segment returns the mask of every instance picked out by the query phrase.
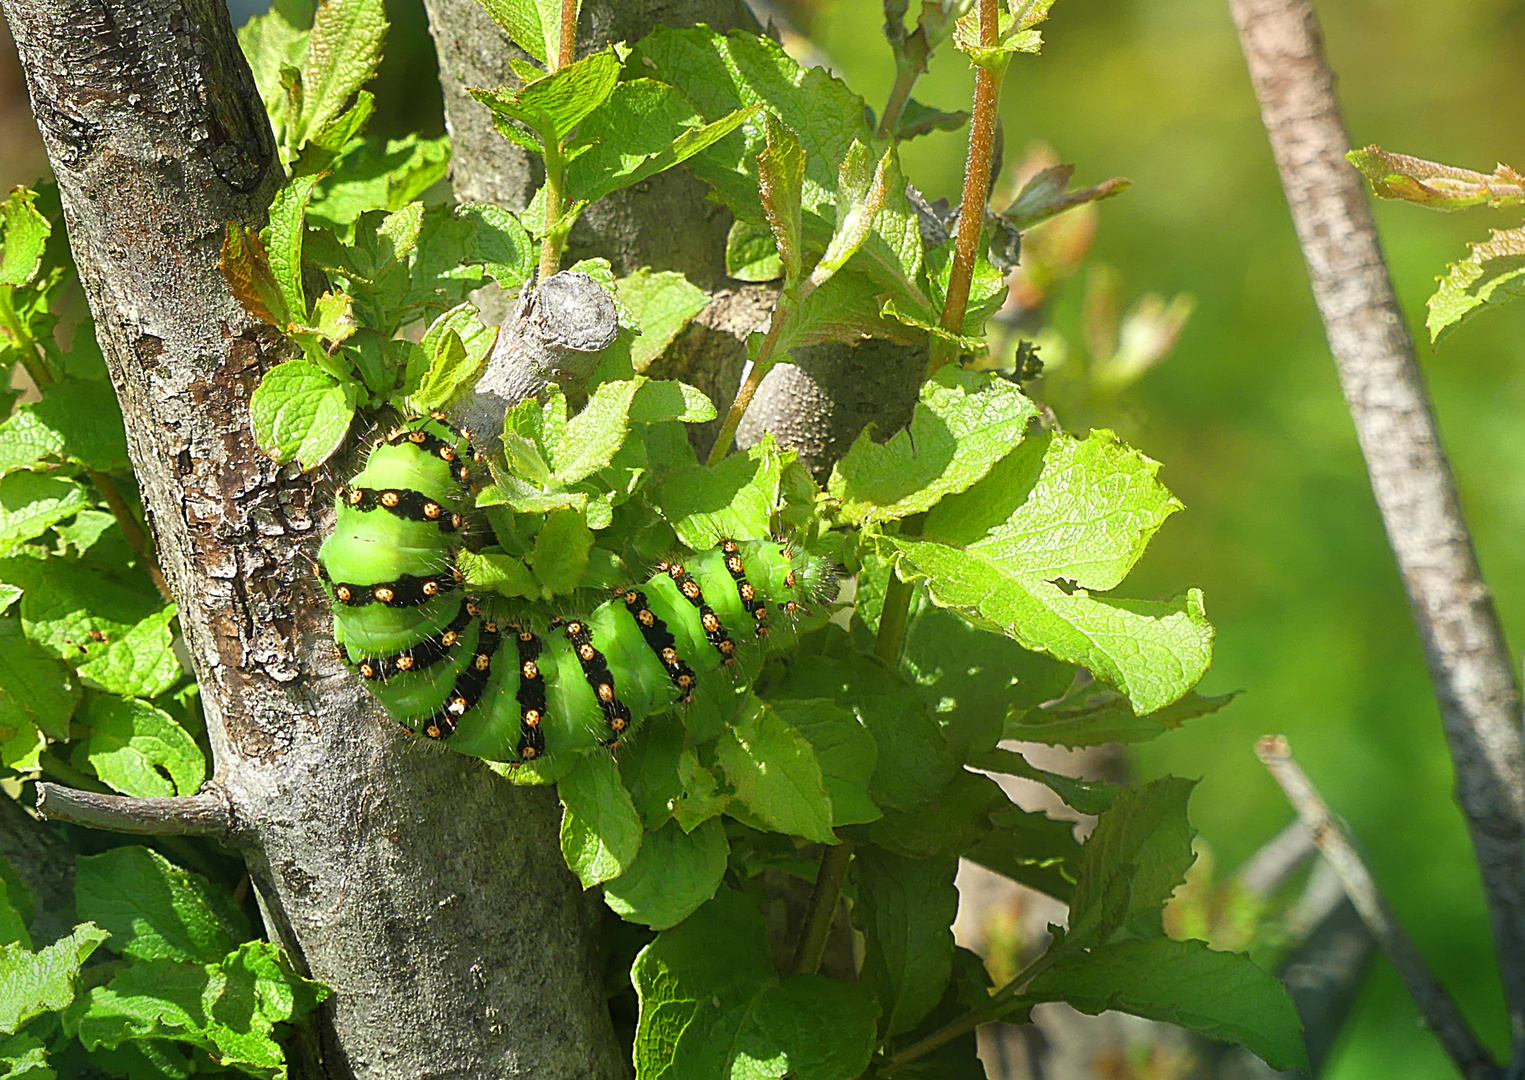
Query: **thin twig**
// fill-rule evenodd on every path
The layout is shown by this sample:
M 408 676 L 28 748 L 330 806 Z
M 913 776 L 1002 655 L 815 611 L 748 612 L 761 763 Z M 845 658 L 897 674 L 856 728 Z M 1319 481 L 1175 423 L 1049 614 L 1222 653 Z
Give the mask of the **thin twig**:
M 1315 850 L 1313 840 L 1301 823 L 1294 821 L 1264 845 L 1234 873 L 1234 881 L 1244 893 L 1267 897 L 1281 888 L 1304 865 Z
M 972 279 L 984 224 L 994 153 L 1002 70 L 981 65 L 976 70 L 975 90 L 965 176 L 954 248 L 954 257 L 941 322 L 942 329 L 954 334 L 962 334 Z M 979 0 L 980 44 L 992 49 L 998 42 L 999 6 L 997 0 Z M 934 338 L 931 344 L 931 365 L 933 369 L 957 357 L 957 350 L 942 338 Z
M 143 798 L 95 793 L 46 782 L 37 784 L 36 810 L 45 818 L 109 831 L 142 835 L 227 837 L 232 833 L 233 821 L 230 805 L 220 789 L 210 787 L 193 796 Z
M 1294 760 L 1284 737 L 1267 735 L 1258 741 L 1255 752 L 1282 789 L 1335 874 L 1366 925 L 1392 963 L 1413 998 L 1425 1023 L 1434 1031 L 1458 1070 L 1469 1080 L 1492 1080 L 1502 1075 L 1500 1069 L 1398 921 L 1361 858 L 1306 774 Z
M 1309 273 L 1385 527 L 1418 626 L 1456 774 L 1458 799 L 1465 813 L 1486 891 L 1516 1051 L 1525 1044 L 1525 742 L 1520 729 L 1521 697 L 1492 598 L 1481 576 L 1415 352 L 1385 264 L 1362 178 L 1343 158 L 1351 144 L 1340 113 L 1316 18 L 1308 0 L 1229 0 Z
M 820 967 L 841 894 L 841 889 L 854 847 L 853 843 L 844 841 L 834 846 L 828 847 L 823 854 L 805 922 L 795 955 L 793 969 L 795 974 L 815 974 Z

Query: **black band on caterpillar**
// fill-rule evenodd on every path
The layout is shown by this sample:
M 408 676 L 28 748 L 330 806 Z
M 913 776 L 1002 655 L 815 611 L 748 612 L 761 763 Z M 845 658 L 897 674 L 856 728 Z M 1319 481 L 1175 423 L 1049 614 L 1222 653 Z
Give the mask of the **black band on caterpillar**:
M 674 686 L 681 692 L 680 702 L 690 701 L 695 683 L 695 673 L 681 658 L 675 647 L 675 639 L 664 621 L 651 610 L 645 593 L 635 588 L 622 592 L 622 598 L 628 611 L 634 619 L 644 641 L 662 664 Z
M 476 652 L 457 678 L 450 694 L 443 705 L 423 726 L 423 734 L 432 739 L 444 739 L 453 734 L 461 718 L 482 699 L 490 678 L 493 658 L 501 642 L 498 625 L 489 621 L 483 625 Z
M 341 485 L 335 493 L 351 507 L 362 512 L 369 512 L 381 507 L 399 518 L 413 521 L 437 523 L 442 533 L 454 533 L 464 524 L 461 515 L 450 511 L 421 492 L 409 489 L 350 488 Z
M 517 750 L 521 759 L 529 760 L 543 755 L 545 744 L 541 726 L 545 718 L 547 707 L 545 682 L 539 670 L 538 659 L 542 650 L 542 643 L 536 635 L 527 629 L 520 629 L 516 635 L 520 672 L 520 681 L 516 699 L 521 708 L 521 732 Z
M 388 679 L 400 673 L 424 671 L 448 657 L 468 625 L 479 612 L 474 603 L 464 603 L 455 618 L 437 633 L 420 641 L 407 649 L 391 655 L 361 658 L 355 665 L 360 676 L 365 680 Z
M 594 691 L 612 736 L 609 742 L 614 743 L 628 730 L 632 717 L 630 710 L 617 696 L 613 677 L 605 657 L 592 643 L 591 635 L 586 625 L 577 619 L 566 624 L 565 633 L 573 647 L 588 683 Z
M 756 637 L 766 636 L 766 622 L 767 610 L 765 602 L 758 599 L 756 589 L 747 579 L 739 545 L 733 539 L 723 539 L 720 544 L 727 571 L 735 582 L 740 600 L 754 621 Z
M 444 595 L 456 587 L 459 571 L 422 576 L 409 574 L 400 575 L 396 580 L 371 585 L 361 585 L 344 582 L 333 582 L 333 592 L 339 603 L 349 607 L 358 607 L 378 603 L 393 608 L 417 607 L 438 596 Z
M 701 587 L 685 569 L 682 564 L 665 562 L 658 565 L 658 569 L 667 573 L 678 587 L 681 593 L 699 612 L 702 626 L 708 641 L 722 657 L 721 664 L 728 666 L 734 662 L 735 645 L 718 617 L 704 598 Z

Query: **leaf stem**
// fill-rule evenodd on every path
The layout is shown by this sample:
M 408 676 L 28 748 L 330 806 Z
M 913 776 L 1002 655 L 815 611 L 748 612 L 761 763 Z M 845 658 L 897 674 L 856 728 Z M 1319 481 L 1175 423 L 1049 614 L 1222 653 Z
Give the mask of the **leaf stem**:
M 916 589 L 912 583 L 901 580 L 892 565 L 887 583 L 874 650 L 874 654 L 892 669 L 898 669 L 908 621 L 910 602 Z M 900 535 L 910 537 L 921 536 L 924 515 L 916 514 L 901 521 Z
M 554 131 L 541 132 L 546 173 L 545 187 L 546 203 L 545 210 L 546 234 L 543 238 L 539 267 L 539 281 L 544 281 L 559 271 L 565 237 L 557 227 L 557 223 L 563 212 L 563 186 L 565 170 L 564 147 L 554 138 Z M 577 12 L 579 0 L 562 0 L 559 44 L 556 55 L 549 66 L 552 74 L 572 63 L 575 48 Z
M 739 388 L 707 460 L 707 465 L 714 468 L 730 451 L 737 429 L 762 380 L 774 365 L 773 354 L 779 337 L 788 319 L 781 299 L 780 306 L 776 307 L 766 335 L 758 350 L 747 378 Z
M 848 840 L 827 848 L 823 854 L 805 922 L 795 955 L 793 969 L 794 974 L 815 974 L 820 967 L 841 893 L 842 884 L 855 846 Z
M 148 572 L 157 590 L 166 601 L 174 602 L 174 598 L 160 568 L 151 553 L 151 544 L 143 525 L 131 509 L 113 477 L 89 468 L 84 471 L 102 497 L 116 520 L 124 538 Z M 39 391 L 56 384 L 57 380 L 49 369 L 41 350 L 16 314 L 11 298 L 11 287 L 0 288 L 0 322 L 15 340 L 23 368 Z
M 892 86 L 884 107 L 877 133 L 880 138 L 892 138 L 916 82 L 924 67 L 920 67 L 906 59 L 898 59 L 895 81 Z
M 1063 956 L 1068 950 L 1063 945 L 1049 949 L 1036 959 L 993 995 L 987 1005 L 972 1010 L 884 1061 L 875 1071 L 874 1075 L 879 1077 L 888 1076 L 914 1061 L 986 1023 L 999 1019 L 1005 1005 L 1009 1005 L 1022 988 Z
M 950 279 L 940 325 L 952 334 L 962 334 L 972 279 L 980 243 L 990 182 L 1002 70 L 980 65 L 977 70 L 969 146 Z M 988 49 L 998 45 L 999 0 L 979 0 L 980 44 Z M 934 335 L 930 349 L 930 367 L 932 371 L 957 358 L 956 344 Z

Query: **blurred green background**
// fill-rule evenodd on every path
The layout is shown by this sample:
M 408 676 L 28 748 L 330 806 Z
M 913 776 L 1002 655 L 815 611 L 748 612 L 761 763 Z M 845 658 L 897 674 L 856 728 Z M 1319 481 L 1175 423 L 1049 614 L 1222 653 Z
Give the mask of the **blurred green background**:
M 1038 139 L 1078 166 L 1078 184 L 1127 175 L 1135 187 L 1102 206 L 1094 256 L 1121 272 L 1125 303 L 1144 291 L 1194 293 L 1198 306 L 1175 353 L 1111 408 L 1066 421 L 1117 425 L 1130 441 L 1165 464 L 1161 476 L 1189 507 L 1169 522 L 1126 587 L 1129 596 L 1171 595 L 1188 585 L 1203 586 L 1220 638 L 1205 692 L 1244 691 L 1232 705 L 1135 752 L 1137 774 L 1201 776 L 1193 817 L 1221 870 L 1239 863 L 1290 819 L 1290 811 L 1251 753 L 1257 735 L 1282 731 L 1331 802 L 1350 822 L 1398 913 L 1477 1026 L 1503 1052 L 1506 1032 L 1480 889 L 1419 647 L 1378 521 L 1223 0 L 1059 0 L 1046 27 L 1043 56 L 1018 58 L 1006 81 L 1003 114 L 1008 163 Z M 1524 3 L 1508 0 L 1317 0 L 1354 141 L 1486 170 L 1498 159 L 1525 167 Z M 1435 350 L 1420 346 L 1483 564 L 1513 640 L 1525 628 L 1525 348 L 1525 304 L 1479 316 Z M 1384 961 L 1377 964 L 1330 1074 L 1339 1080 L 1454 1076 Z M 1502 211 L 1446 215 L 1385 203 L 1376 211 L 1400 293 L 1421 342 L 1424 302 L 1444 264 L 1465 254 L 1464 241 L 1520 222 Z M 878 110 L 892 77 L 878 0 L 806 0 L 789 6 L 825 57 Z M 432 55 L 417 0 L 397 0 L 379 117 L 388 133 L 441 129 Z M 30 181 L 41 162 L 8 46 L 0 82 L 0 182 Z M 934 134 L 904 148 L 909 175 L 930 196 L 957 199 L 965 136 Z M 972 80 L 964 60 L 950 49 L 935 60 L 916 97 L 949 110 L 967 106 Z M 1079 338 L 1079 280 L 1060 297 L 1056 322 Z
M 1134 753 L 1138 774 L 1202 777 L 1192 813 L 1221 870 L 1239 863 L 1292 817 L 1251 751 L 1257 735 L 1282 731 L 1322 791 L 1353 828 L 1396 910 L 1483 1035 L 1503 1053 L 1508 1041 L 1483 901 L 1421 652 L 1375 510 L 1224 0 L 1059 0 L 1044 28 L 1044 55 L 1016 60 L 1005 83 L 1002 112 L 1008 162 L 1032 139 L 1048 142 L 1087 185 L 1116 174 L 1133 179 L 1133 189 L 1102 205 L 1094 255 L 1122 272 L 1126 300 L 1145 290 L 1194 293 L 1198 306 L 1174 355 L 1127 393 L 1123 410 L 1082 419 L 1120 425 L 1128 439 L 1164 464 L 1161 476 L 1188 507 L 1168 523 L 1123 591 L 1132 596 L 1167 595 L 1200 584 L 1219 635 L 1215 664 L 1202 690 L 1244 694 L 1220 714 L 1193 722 Z M 1511 0 L 1317 0 L 1353 140 L 1488 171 L 1497 159 L 1525 166 L 1525 84 L 1515 77 L 1525 59 L 1525 5 Z M 1422 355 L 1482 562 L 1512 641 L 1525 633 L 1525 304 L 1480 316 Z M 1455 1076 L 1384 960 L 1377 964 L 1329 1075 L 1339 1079 Z M 1424 303 L 1446 262 L 1465 256 L 1465 241 L 1520 222 L 1505 211 L 1447 215 L 1386 203 L 1376 211 L 1402 302 L 1422 343 Z M 842 75 L 878 109 L 890 83 L 877 0 L 828 0 L 811 6 L 808 30 Z M 937 134 L 906 146 L 907 172 L 930 195 L 957 199 L 964 138 Z M 944 108 L 968 107 L 971 80 L 961 56 L 948 52 L 922 81 L 917 97 Z M 1078 281 L 1055 310 L 1059 328 L 1078 338 Z

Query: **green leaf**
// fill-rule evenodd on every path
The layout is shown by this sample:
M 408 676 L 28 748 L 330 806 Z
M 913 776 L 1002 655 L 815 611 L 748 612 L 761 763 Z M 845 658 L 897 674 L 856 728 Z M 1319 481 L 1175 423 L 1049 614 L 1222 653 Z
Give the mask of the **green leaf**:
M 1211 951 L 1204 942 L 1157 939 L 1121 942 L 1066 957 L 1038 976 L 1023 996 L 1044 1001 L 1063 1001 L 1080 1011 L 1093 1015 L 1114 1010 L 1182 1026 L 1212 1039 L 1243 1045 L 1262 1058 L 1272 1069 L 1309 1071 L 1301 1021 L 1283 982 L 1257 967 L 1246 955 Z
M 827 493 L 842 501 L 841 517 L 852 524 L 894 520 L 929 509 L 949 494 L 965 491 L 983 477 L 1020 442 L 1038 414 L 1037 408 L 1015 385 L 992 374 L 980 374 L 944 367 L 924 385 L 909 428 L 880 445 L 865 430 L 833 471 Z
M 535 598 L 540 597 L 540 585 L 522 559 L 495 553 L 477 553 L 463 549 L 454 556 L 468 583 L 471 588 L 498 592 L 503 596 Z
M 1196 589 L 1167 603 L 1134 601 L 1096 595 L 1117 585 L 1135 563 L 1160 523 L 1181 505 L 1154 479 L 1158 464 L 1119 443 L 1111 433 L 1098 429 L 1083 441 L 1054 431 L 1024 442 L 967 492 L 947 497 L 927 515 L 923 541 L 887 536 L 882 545 L 904 557 L 897 570 L 903 580 L 926 577 L 933 602 L 959 611 L 978 626 L 999 630 L 1026 648 L 1086 667 L 1125 694 L 1138 714 L 1148 714 L 1182 697 L 1201 677 L 1210 662 L 1213 636 Z
M 1195 860 L 1191 845 L 1195 834 L 1187 815 L 1187 804 L 1195 781 L 1167 777 L 1142 786 L 1124 789 L 1108 810 L 1100 816 L 1095 830 L 1083 845 L 1078 878 L 1069 916 L 1072 930 L 1096 912 L 1115 878 L 1128 883 L 1131 890 L 1124 919 L 1126 929 L 1142 937 L 1162 936 L 1161 910 Z
M 641 1003 L 633 1054 L 637 1080 L 761 1080 L 788 1076 L 801 1080 L 851 1080 L 864 1072 L 875 1044 L 876 1003 L 863 988 L 817 976 L 793 976 L 780 983 L 775 976 L 764 925 L 756 905 L 738 893 L 725 889 L 681 924 L 663 932 L 637 956 L 631 975 Z
M 573 770 L 560 780 L 558 791 L 564 810 L 560 833 L 561 847 L 565 861 L 586 888 L 619 877 L 630 868 L 642 844 L 643 828 L 630 796 L 621 782 L 617 765 L 609 754 L 593 754 L 583 758 Z
M 737 721 L 723 732 L 715 747 L 716 758 L 740 801 L 768 829 L 829 844 L 837 842 L 832 830 L 832 805 L 825 789 L 821 768 L 811 744 L 764 702 L 753 697 Z
M 29 472 L 14 472 L 0 480 L 0 554 L 8 553 L 22 543 L 40 536 L 58 522 L 77 513 L 88 505 L 87 493 L 79 484 L 66 478 Z
M 286 1066 L 280 1043 L 274 1038 L 275 1024 L 302 1018 L 329 992 L 325 988 L 296 974 L 274 944 L 259 941 L 246 943 L 217 963 L 199 964 L 160 960 L 135 962 L 75 1003 L 65 1018 L 66 1029 L 73 1028 L 87 1051 L 148 1039 L 175 1039 L 206 1050 L 219 1062 L 262 1080 L 285 1080 Z
M 878 749 L 873 737 L 852 712 L 827 699 L 793 700 L 771 698 L 768 703 L 782 720 L 801 734 L 814 748 L 832 808 L 832 827 L 866 823 L 879 819 L 882 813 L 869 794 L 878 758 Z
M 969 767 L 1018 777 L 1045 785 L 1074 809 L 1084 814 L 1099 815 L 1111 806 L 1120 789 L 1115 785 L 1100 781 L 1086 781 L 1041 769 L 1032 765 L 1019 753 L 1002 749 L 994 749 L 971 755 L 966 763 Z
M 1525 294 L 1525 227 L 1506 230 L 1491 230 L 1489 241 L 1469 244 L 1472 254 L 1465 260 L 1449 264 L 1447 272 L 1428 302 L 1427 326 L 1432 342 L 1437 342 L 1452 328 L 1485 307 L 1499 307 Z
M 0 619 L 0 744 L 8 745 L 25 733 L 38 730 L 56 740 L 66 740 L 69 733 L 69 720 L 82 695 L 82 690 L 69 668 L 26 637 L 19 617 L 9 616 Z
M 28 188 L 19 186 L 12 188 L 6 200 L 0 204 L 0 286 L 26 286 L 35 278 L 40 268 L 46 242 L 51 232 L 51 226 L 46 217 L 33 207 L 38 193 Z
M 958 869 L 957 857 L 909 860 L 871 847 L 859 848 L 850 866 L 856 892 L 852 918 L 867 942 L 861 980 L 881 1005 L 880 1032 L 885 1038 L 911 1031 L 938 1004 L 951 977 L 954 952 L 952 924 L 958 909 L 958 893 L 953 883 Z
M 1015 229 L 1023 230 L 1077 206 L 1106 199 L 1123 192 L 1131 186 L 1131 182 L 1123 178 L 1113 178 L 1093 187 L 1072 191 L 1066 190 L 1076 167 L 1071 164 L 1058 164 L 1042 170 L 1026 182 L 1014 201 L 1002 215 Z
M 448 173 L 451 149 L 448 137 L 424 138 L 414 133 L 403 138 L 389 140 L 369 139 L 357 150 L 348 153 L 334 166 L 331 174 L 322 179 L 307 209 L 307 222 L 347 228 L 362 214 L 373 209 L 395 210 L 420 197 Z
M 559 49 L 561 6 L 558 0 L 479 0 L 483 7 L 518 46 L 543 64 L 556 57 Z
M 515 289 L 528 280 L 534 271 L 538 252 L 530 235 L 516 216 L 507 210 L 490 203 L 472 203 L 456 207 L 456 217 L 473 225 L 473 241 L 464 262 L 480 265 L 504 289 Z
M 807 246 L 822 252 L 833 230 L 837 172 L 855 139 L 869 146 L 874 134 L 866 122 L 864 101 L 842 82 L 818 67 L 804 68 L 786 55 L 781 46 L 767 38 L 741 32 L 724 35 L 701 25 L 682 29 L 658 28 L 635 46 L 629 64 L 677 88 L 706 121 L 716 121 L 738 109 L 761 104 L 797 137 L 804 152 L 803 222 Z M 688 160 L 688 168 L 715 189 L 717 197 L 741 219 L 763 225 L 757 158 L 767 145 L 766 118 L 753 115 L 739 130 Z
M 55 435 L 59 444 L 53 454 L 99 472 L 116 472 L 130 469 L 123 422 L 116 395 L 110 384 L 88 379 L 67 378 L 48 387 L 41 401 L 24 408 L 39 425 Z
M 78 913 L 111 933 L 110 950 L 133 960 L 216 961 L 250 936 L 250 928 L 240 910 L 206 878 L 178 867 L 147 847 L 132 845 L 78 858 L 75 896 Z
M 1205 696 L 1193 691 L 1170 705 L 1140 717 L 1125 696 L 1093 684 L 1040 707 L 1015 707 L 1007 713 L 1001 738 L 1073 747 L 1081 747 L 1115 743 L 1135 743 L 1147 741 L 1178 727 L 1187 720 L 1214 713 L 1232 701 L 1236 695 Z
M 680 786 L 679 794 L 672 800 L 672 815 L 683 830 L 690 833 L 701 824 L 725 811 L 732 801 L 732 796 L 721 792 L 719 783 L 712 772 L 701 763 L 694 747 L 684 747 L 678 757 L 676 771 Z
M 64 1009 L 74 1001 L 78 988 L 78 975 L 83 963 L 110 934 L 87 922 L 77 926 L 71 934 L 35 953 L 17 943 L 0 947 L 0 1035 L 13 1034 L 30 1019 L 43 1013 Z
M 115 638 L 108 638 L 104 650 L 92 650 L 91 659 L 77 664 L 76 670 L 81 677 L 105 690 L 130 697 L 153 697 L 165 692 L 180 678 L 183 669 L 173 650 L 173 636 L 170 626 L 178 610 L 171 604 L 128 628 Z
M 316 176 L 296 177 L 278 190 L 269 211 L 268 222 L 260 234 L 279 293 L 291 320 L 305 324 L 309 309 L 306 298 L 302 272 L 302 261 L 305 209 L 317 180 Z M 341 3 L 345 0 L 328 0 L 329 3 Z
M 992 827 L 993 816 L 1009 807 L 1009 800 L 995 781 L 985 775 L 958 770 L 926 805 L 887 810 L 883 818 L 867 827 L 866 834 L 873 842 L 888 851 L 913 859 L 960 855 L 975 848 Z
M 11 895 L 12 881 L 18 886 L 18 892 L 24 887 L 6 862 L 0 875 L 0 946 L 18 944 L 27 949 L 32 949 L 33 943 L 27 929 L 31 917 L 22 909 L 31 907 L 29 894 L 18 895 L 14 902 Z
M 1499 163 L 1490 175 L 1386 151 L 1375 144 L 1350 152 L 1345 156 L 1369 180 L 1378 198 L 1403 200 L 1445 211 L 1454 211 L 1485 204 L 1492 207 L 1505 207 L 1525 202 L 1525 178 L 1510 166 Z
M 664 352 L 678 334 L 708 303 L 708 294 L 692 284 L 680 273 L 669 271 L 659 272 L 644 268 L 616 281 L 615 288 L 618 301 L 632 312 L 641 325 L 640 334 L 631 345 L 631 362 L 634 372 L 639 374 Z
M 660 830 L 646 835 L 633 862 L 620 876 L 605 883 L 604 898 L 609 907 L 626 920 L 661 930 L 677 925 L 714 896 L 721 883 L 727 864 L 729 847 L 722 824 L 714 817 L 687 833 L 674 821 L 669 821 Z
M 650 499 L 675 530 L 682 544 L 699 551 L 709 547 L 720 537 L 744 540 L 769 536 L 783 462 L 771 434 L 745 452 L 729 456 L 713 469 L 696 464 L 672 469 L 649 492 Z
M 784 270 L 784 288 L 788 293 L 796 287 L 801 278 L 803 261 L 802 240 L 802 205 L 805 162 L 805 153 L 796 135 L 770 112 L 764 115 L 767 145 L 757 159 L 762 207 Z
M 959 131 L 969 120 L 970 114 L 964 111 L 946 112 L 924 104 L 914 99 L 909 98 L 895 126 L 894 139 L 902 141 L 939 130 L 946 131 Z
M 900 172 L 897 153 L 893 144 L 887 147 L 876 165 L 863 143 L 854 141 L 839 169 L 835 207 L 836 222 L 834 231 L 825 251 L 811 273 L 809 281 L 812 287 L 818 287 L 835 275 L 864 244 L 891 190 L 903 190 L 905 181 Z
M 643 380 L 638 387 L 630 408 L 629 418 L 631 422 L 654 424 L 675 421 L 688 424 L 703 423 L 715 419 L 717 414 L 713 403 L 703 392 L 688 384 L 669 380 Z
M 437 409 L 447 403 L 460 388 L 474 381 L 486 359 L 486 352 L 475 358 L 470 356 L 459 335 L 453 330 L 446 330 L 433 355 L 430 366 L 417 390 L 411 395 L 410 404 L 422 414 Z
M 870 794 L 876 805 L 886 810 L 911 809 L 936 797 L 958 771 L 938 728 L 922 701 L 895 673 L 867 655 L 851 654 L 847 660 L 833 660 L 815 656 L 798 656 L 784 679 L 769 691 L 781 698 L 830 698 L 852 711 L 873 737 L 877 748 L 877 762 L 870 784 Z
M 111 788 L 128 796 L 149 797 L 196 794 L 205 778 L 205 761 L 192 735 L 169 715 L 145 701 L 100 694 L 92 701 L 88 715 L 89 733 L 82 752 L 98 777 Z
M 755 113 L 756 109 L 738 109 L 708 125 L 673 87 L 650 79 L 630 79 L 617 84 L 606 101 L 586 118 L 578 130 L 577 142 L 588 146 L 571 161 L 567 171 L 567 190 L 574 199 L 593 202 L 618 189 L 635 185 L 692 157 L 736 129 Z
M 535 548 L 525 559 L 540 583 L 543 598 L 572 592 L 581 582 L 589 563 L 589 553 L 593 544 L 593 536 L 582 513 L 571 509 L 553 511 L 548 514 L 544 525 L 536 537 Z
M 762 916 L 756 905 L 731 889 L 721 889 L 715 897 L 682 923 L 663 932 L 640 952 L 632 966 L 631 977 L 641 1004 L 632 1054 L 637 1080 L 681 1080 L 673 1059 L 680 1041 L 691 1028 L 700 1037 L 703 1016 L 745 1002 L 753 992 L 776 978 Z
M 554 483 L 561 488 L 577 483 L 610 464 L 628 436 L 631 405 L 643 380 L 622 380 L 603 384 L 594 391 L 585 407 L 568 422 L 564 437 L 550 446 Z
M 49 1065 L 45 1045 L 42 1041 L 28 1034 L 17 1034 L 0 1042 L 0 1080 L 57 1080 L 57 1072 Z
M 299 117 L 288 134 L 288 147 L 296 150 L 320 134 L 339 116 L 355 92 L 374 75 L 381 59 L 382 45 L 388 28 L 382 0 L 323 0 L 316 8 L 301 73 L 302 103 Z
M 296 459 L 307 470 L 315 468 L 335 453 L 343 443 L 355 411 L 357 392 L 353 384 L 342 384 L 324 370 L 305 360 L 293 360 L 279 365 L 268 372 L 250 399 L 251 417 L 259 446 L 281 464 Z
M 991 816 L 993 830 L 985 835 L 976 846 L 962 854 L 986 868 L 1066 903 L 1072 900 L 1082 850 L 1074 837 L 1074 823 L 1050 818 L 1041 813 L 1021 810 L 1014 806 L 1004 808 Z
M 734 220 L 728 233 L 725 257 L 727 275 L 742 281 L 760 283 L 773 281 L 783 276 L 784 269 L 772 232 L 768 229 L 738 218 Z
M 471 95 L 490 109 L 501 133 L 513 130 L 512 123 L 517 122 L 530 128 L 543 140 L 559 143 L 583 120 L 609 98 L 619 78 L 621 63 L 614 49 L 610 48 L 592 54 L 517 89 L 470 90 Z

